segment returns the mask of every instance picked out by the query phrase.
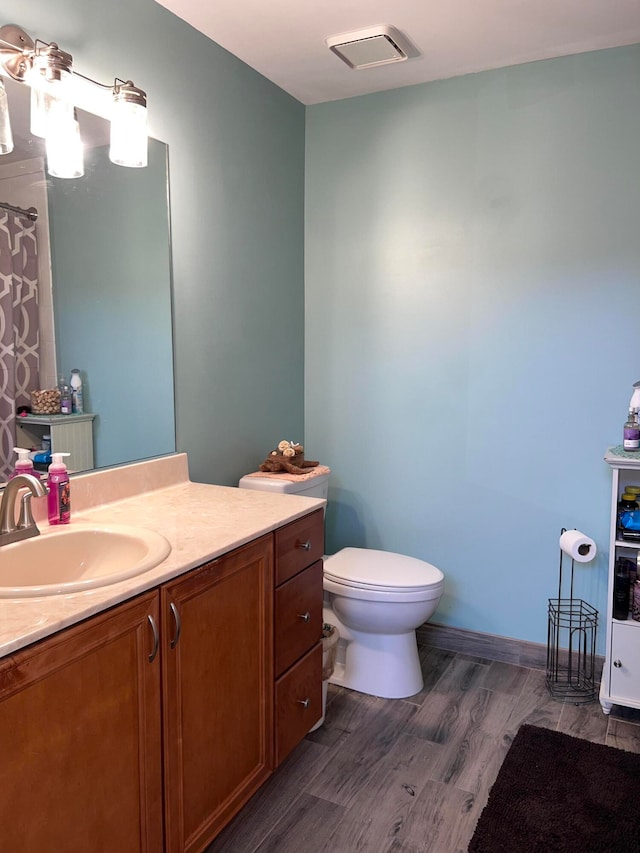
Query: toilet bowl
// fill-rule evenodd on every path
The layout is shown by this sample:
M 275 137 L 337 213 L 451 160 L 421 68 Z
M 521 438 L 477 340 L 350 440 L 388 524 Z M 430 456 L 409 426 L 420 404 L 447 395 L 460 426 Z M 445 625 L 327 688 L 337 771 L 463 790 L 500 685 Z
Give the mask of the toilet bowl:
M 336 666 L 330 682 L 368 694 L 388 698 L 403 698 L 414 695 L 423 688 L 423 677 L 418 653 L 415 629 L 430 618 L 438 606 L 444 586 L 444 575 L 439 569 L 424 561 L 390 552 L 348 547 L 324 559 L 325 621 L 336 624 L 341 638 Z
M 403 698 L 414 695 L 423 689 L 423 679 L 417 646 L 415 629 L 430 618 L 438 606 L 444 586 L 444 575 L 438 568 L 421 560 L 391 552 L 362 548 L 349 547 L 324 558 L 324 621 L 337 626 L 340 635 L 336 664 L 330 682 L 371 695 L 387 698 Z M 324 466 L 315 473 L 311 470 L 297 479 L 291 475 L 269 474 L 253 474 L 244 476 L 238 484 L 242 488 L 327 498 L 329 469 Z

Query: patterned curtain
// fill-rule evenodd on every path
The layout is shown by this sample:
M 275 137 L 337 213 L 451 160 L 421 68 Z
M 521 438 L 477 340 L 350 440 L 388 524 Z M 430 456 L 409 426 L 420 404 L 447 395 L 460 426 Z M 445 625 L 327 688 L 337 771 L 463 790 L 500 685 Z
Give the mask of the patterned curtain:
M 13 449 L 16 443 L 15 418 L 16 406 L 30 405 L 30 392 L 39 387 L 39 345 L 36 223 L 23 216 L 0 208 L 0 483 L 6 482 L 13 469 L 15 456 Z

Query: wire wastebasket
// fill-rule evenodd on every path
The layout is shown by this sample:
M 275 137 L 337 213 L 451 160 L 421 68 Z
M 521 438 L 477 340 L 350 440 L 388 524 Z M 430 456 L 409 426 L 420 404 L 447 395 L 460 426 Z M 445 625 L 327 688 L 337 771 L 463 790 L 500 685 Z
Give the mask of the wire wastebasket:
M 309 731 L 314 731 L 324 723 L 326 708 L 328 685 L 328 681 L 334 671 L 339 633 L 337 627 L 327 623 L 323 623 L 322 636 L 323 658 L 323 665 L 322 676 L 323 680 L 322 689 L 322 717 Z

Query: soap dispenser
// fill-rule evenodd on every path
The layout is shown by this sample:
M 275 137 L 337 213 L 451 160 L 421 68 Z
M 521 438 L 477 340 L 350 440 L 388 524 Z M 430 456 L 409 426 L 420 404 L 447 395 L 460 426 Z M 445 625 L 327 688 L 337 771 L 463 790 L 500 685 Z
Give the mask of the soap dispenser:
M 30 455 L 30 451 L 26 448 L 14 447 L 14 451 L 18 454 L 18 458 L 16 462 L 14 472 L 10 475 L 9 479 L 12 479 L 17 476 L 23 474 L 30 474 L 39 480 L 40 476 L 38 472 L 35 471 L 32 459 Z
M 59 452 L 51 454 L 53 461 L 49 467 L 47 484 L 49 489 L 48 500 L 48 522 L 53 525 L 69 523 L 71 511 L 70 498 L 70 483 L 67 468 L 63 461 L 63 457 L 69 456 L 69 453 Z

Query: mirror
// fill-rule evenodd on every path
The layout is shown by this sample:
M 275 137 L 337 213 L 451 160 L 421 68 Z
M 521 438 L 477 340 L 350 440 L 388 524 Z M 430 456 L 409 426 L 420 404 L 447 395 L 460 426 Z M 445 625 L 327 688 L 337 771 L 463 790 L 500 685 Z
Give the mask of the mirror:
M 93 467 L 109 466 L 175 452 L 175 425 L 167 146 L 156 140 L 149 140 L 149 166 L 140 170 L 113 165 L 108 158 L 109 123 L 102 118 L 77 110 L 85 152 L 85 174 L 81 178 L 66 180 L 47 176 L 43 140 L 29 134 L 29 88 L 5 78 L 15 149 L 0 158 L 0 201 L 24 208 L 36 207 L 37 220 L 40 333 L 40 388 L 55 387 L 59 373 L 68 379 L 72 368 L 81 369 L 85 412 L 93 413 Z

